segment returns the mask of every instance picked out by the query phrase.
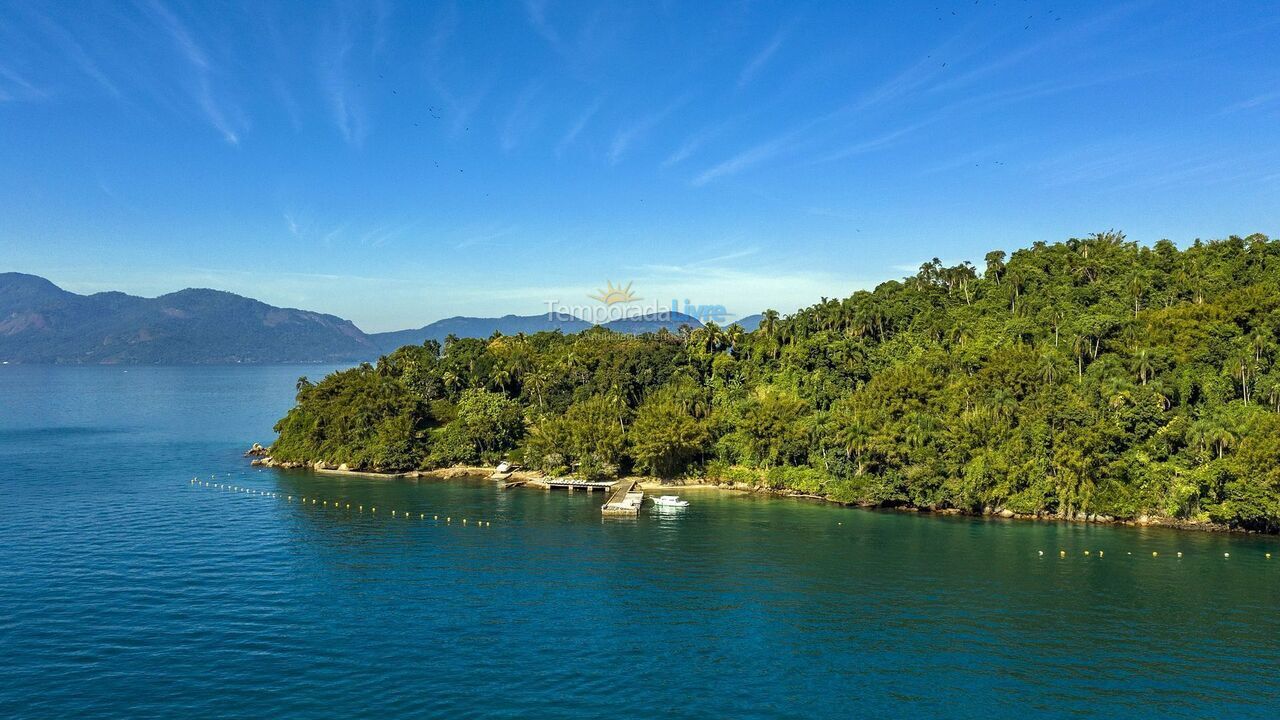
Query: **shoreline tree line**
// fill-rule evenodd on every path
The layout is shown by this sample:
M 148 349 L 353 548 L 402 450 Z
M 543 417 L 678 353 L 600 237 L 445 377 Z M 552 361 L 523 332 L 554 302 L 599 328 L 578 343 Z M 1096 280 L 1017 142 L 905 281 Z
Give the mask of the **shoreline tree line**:
M 818 303 L 787 317 L 769 310 L 753 333 L 731 324 L 633 336 L 596 328 L 568 336 L 555 332 L 412 345 L 319 381 L 299 380 L 296 406 L 277 423 L 272 456 L 281 461 L 347 463 L 351 468 L 393 472 L 512 458 L 545 472 L 598 478 L 632 474 L 742 482 L 868 504 L 1133 518 L 1144 514 L 1272 531 L 1280 527 L 1280 243 L 1260 234 L 1177 247 L 1167 240 L 1144 247 L 1110 232 L 986 256 L 983 267 L 926 262 L 914 276 Z

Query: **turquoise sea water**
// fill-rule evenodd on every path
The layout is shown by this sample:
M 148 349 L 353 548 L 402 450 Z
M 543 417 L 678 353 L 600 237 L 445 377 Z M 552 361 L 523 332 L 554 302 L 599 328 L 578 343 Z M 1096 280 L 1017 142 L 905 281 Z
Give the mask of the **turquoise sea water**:
M 692 491 L 685 512 L 603 521 L 598 496 L 499 490 L 490 483 L 362 479 L 251 469 L 240 453 L 253 441 L 269 442 L 271 423 L 290 405 L 296 376 L 323 374 L 316 367 L 150 368 L 51 368 L 4 366 L 0 379 L 0 717 L 451 717 L 999 717 L 1276 717 L 1280 712 L 1280 542 L 1272 538 L 866 512 L 797 501 Z M 295 496 L 295 502 L 189 484 L 215 475 L 215 482 Z M 303 496 L 379 508 L 376 515 L 296 502 Z

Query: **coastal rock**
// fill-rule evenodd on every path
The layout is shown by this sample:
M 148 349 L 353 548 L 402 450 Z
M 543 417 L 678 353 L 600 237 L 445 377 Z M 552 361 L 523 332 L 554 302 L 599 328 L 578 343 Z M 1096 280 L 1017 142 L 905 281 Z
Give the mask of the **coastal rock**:
M 340 472 L 349 472 L 350 469 L 347 463 L 341 463 L 336 469 Z
M 1006 508 L 999 511 L 999 516 L 1003 518 L 1012 518 L 1016 515 L 1013 511 Z
M 254 442 L 249 450 L 245 452 L 245 457 L 259 457 L 266 456 L 268 452 L 267 448 L 263 447 L 260 443 Z

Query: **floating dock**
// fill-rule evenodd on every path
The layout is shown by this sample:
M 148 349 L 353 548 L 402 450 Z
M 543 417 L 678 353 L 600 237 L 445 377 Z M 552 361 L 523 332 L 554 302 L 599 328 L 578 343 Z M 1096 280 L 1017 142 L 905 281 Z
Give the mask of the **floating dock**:
M 614 485 L 611 493 L 602 507 L 602 516 L 638 516 L 644 499 L 644 494 L 642 490 L 638 490 L 636 481 L 620 481 Z
M 589 493 L 597 490 L 608 491 L 615 485 L 617 481 L 591 481 L 570 477 L 563 477 L 559 478 L 547 478 L 539 481 L 547 490 L 558 489 L 565 489 L 572 493 L 578 490 L 584 490 Z

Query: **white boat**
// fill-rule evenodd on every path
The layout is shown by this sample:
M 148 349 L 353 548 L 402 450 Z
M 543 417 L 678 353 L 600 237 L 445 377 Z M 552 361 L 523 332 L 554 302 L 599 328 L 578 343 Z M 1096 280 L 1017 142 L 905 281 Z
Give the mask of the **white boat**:
M 654 505 L 657 507 L 665 507 L 680 508 L 689 506 L 689 501 L 681 500 L 679 496 L 669 495 L 665 495 L 654 498 Z
M 505 473 L 511 471 L 511 466 L 509 462 L 505 461 L 499 463 L 496 469 L 496 473 Z

